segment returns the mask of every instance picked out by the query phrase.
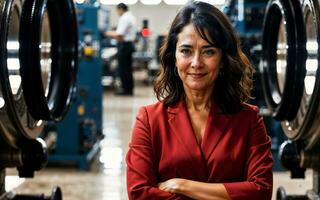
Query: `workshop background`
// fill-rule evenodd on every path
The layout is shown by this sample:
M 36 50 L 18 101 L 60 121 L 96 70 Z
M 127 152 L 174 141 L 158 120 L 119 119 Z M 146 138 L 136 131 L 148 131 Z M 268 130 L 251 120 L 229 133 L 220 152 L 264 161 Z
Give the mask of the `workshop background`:
M 154 94 L 152 83 L 160 68 L 159 59 L 159 49 L 166 35 L 173 18 L 181 7 L 192 0 L 45 0 L 0 0 L 0 128 L 0 200 L 34 199 L 43 200 L 127 200 L 125 177 L 126 164 L 124 160 L 136 115 L 140 107 L 157 101 Z M 253 97 L 251 103 L 259 106 L 272 142 L 272 152 L 274 160 L 274 185 L 272 200 L 313 200 L 320 199 L 320 178 L 319 174 L 320 160 L 320 86 L 319 52 L 320 33 L 320 0 L 205 0 L 223 11 L 229 18 L 239 35 L 243 49 L 255 68 Z M 133 72 L 135 85 L 133 95 L 116 95 L 115 91 L 121 84 L 117 75 L 117 41 L 104 36 L 104 32 L 115 29 L 119 19 L 116 10 L 116 5 L 121 2 L 126 3 L 131 13 L 136 17 L 137 25 L 135 48 L 133 55 Z

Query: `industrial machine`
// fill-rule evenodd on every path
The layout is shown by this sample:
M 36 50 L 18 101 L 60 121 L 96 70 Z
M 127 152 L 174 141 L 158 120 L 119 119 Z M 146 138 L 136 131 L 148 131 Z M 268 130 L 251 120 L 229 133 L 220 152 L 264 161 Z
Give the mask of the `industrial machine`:
M 102 137 L 102 114 L 103 110 L 102 103 L 102 87 L 101 82 L 103 62 L 101 58 L 100 45 L 100 33 L 98 23 L 99 4 L 94 1 L 88 1 L 80 4 L 76 4 L 76 8 L 79 27 L 79 33 L 80 55 L 77 80 L 77 85 L 75 95 L 72 101 L 74 102 L 64 120 L 60 122 L 49 122 L 46 126 L 43 132 L 42 137 L 48 145 L 49 156 L 48 159 L 49 163 L 73 163 L 78 164 L 81 170 L 88 170 L 91 162 L 94 157 L 99 151 L 99 142 Z
M 0 112 L 0 200 L 35 199 L 39 200 L 50 199 L 62 199 L 61 189 L 55 188 L 50 198 L 43 195 L 18 195 L 5 190 L 5 168 L 16 167 L 20 177 L 34 177 L 34 172 L 44 167 L 47 161 L 47 148 L 43 140 L 38 137 L 42 130 L 46 120 L 61 121 L 69 109 L 75 85 L 78 60 L 78 40 L 76 15 L 73 0 L 0 0 Z
M 292 178 L 304 178 L 306 169 L 313 169 L 313 188 L 304 195 L 287 195 L 283 187 L 278 188 L 277 195 L 277 200 L 313 200 L 320 199 L 320 128 L 319 123 L 320 117 L 320 74 L 319 61 L 320 51 L 319 47 L 320 37 L 320 0 L 270 0 L 268 4 L 264 21 L 263 37 L 262 42 L 262 50 L 261 69 L 264 95 L 268 106 L 272 114 L 273 118 L 281 122 L 282 129 L 289 140 L 285 141 L 281 146 L 280 151 L 280 158 L 283 166 L 290 170 Z
M 239 35 L 241 43 L 242 49 L 249 58 L 252 64 L 256 71 L 253 78 L 254 82 L 254 87 L 251 95 L 255 98 L 249 102 L 259 106 L 260 112 L 264 119 L 268 133 L 272 140 L 272 152 L 274 160 L 274 165 L 273 170 L 276 171 L 283 170 L 283 169 L 278 158 L 278 153 L 280 144 L 285 140 L 285 136 L 283 133 L 280 123 L 273 118 L 269 109 L 266 104 L 263 94 L 261 76 L 259 69 L 259 65 L 261 57 L 262 36 L 263 30 L 263 21 L 268 0 L 254 1 L 256 0 L 229 0 L 223 8 L 223 12 L 228 16 L 233 26 L 236 30 Z

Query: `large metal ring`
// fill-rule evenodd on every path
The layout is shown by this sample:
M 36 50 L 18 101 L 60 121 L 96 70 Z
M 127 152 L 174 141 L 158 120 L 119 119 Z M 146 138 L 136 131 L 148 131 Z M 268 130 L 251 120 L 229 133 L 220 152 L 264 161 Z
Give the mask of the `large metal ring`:
M 75 85 L 78 59 L 78 34 L 75 8 L 72 0 L 25 0 L 20 24 L 21 29 L 19 41 L 20 41 L 20 53 L 22 86 L 27 106 L 30 113 L 36 119 L 53 120 L 58 121 L 62 119 L 70 106 L 71 100 Z
M 273 115 L 276 120 L 292 120 L 295 116 L 299 107 L 303 91 L 303 81 L 305 72 L 305 68 L 303 67 L 305 55 L 305 31 L 303 22 L 302 11 L 298 0 L 286 1 L 288 0 L 271 0 L 268 4 L 264 21 L 264 25 L 262 43 L 262 60 L 260 68 L 262 76 L 263 90 L 267 104 Z
M 18 148 L 23 146 L 25 140 L 36 138 L 43 128 L 43 124 L 42 120 L 35 120 L 29 113 L 24 98 L 21 84 L 21 80 L 19 56 L 19 32 L 24 30 L 20 30 L 20 18 L 22 10 L 22 0 L 8 0 L 4 1 L 0 1 L 0 7 L 2 12 L 0 16 L 0 87 L 0 128 L 1 134 L 11 146 Z
M 320 51 L 319 47 L 320 41 L 320 6 L 317 0 L 304 0 L 302 5 L 303 9 L 303 14 L 306 27 L 306 32 L 307 40 L 306 44 L 307 54 L 307 59 L 305 63 L 306 75 L 304 78 L 304 91 L 301 103 L 297 114 L 295 118 L 290 121 L 286 121 L 282 122 L 282 126 L 284 131 L 288 138 L 292 140 L 302 140 L 305 149 L 309 150 L 315 146 L 315 144 L 320 143 L 320 126 L 319 128 L 320 120 L 320 100 Z

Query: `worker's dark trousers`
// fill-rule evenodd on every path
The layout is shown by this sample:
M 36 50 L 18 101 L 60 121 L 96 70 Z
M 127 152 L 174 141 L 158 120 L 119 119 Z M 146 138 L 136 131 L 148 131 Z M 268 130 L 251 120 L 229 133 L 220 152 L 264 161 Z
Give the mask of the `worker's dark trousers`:
M 133 78 L 132 59 L 132 54 L 134 51 L 134 46 L 132 42 L 122 42 L 118 44 L 118 74 L 120 78 L 123 92 L 127 93 L 131 93 L 133 92 L 134 82 Z

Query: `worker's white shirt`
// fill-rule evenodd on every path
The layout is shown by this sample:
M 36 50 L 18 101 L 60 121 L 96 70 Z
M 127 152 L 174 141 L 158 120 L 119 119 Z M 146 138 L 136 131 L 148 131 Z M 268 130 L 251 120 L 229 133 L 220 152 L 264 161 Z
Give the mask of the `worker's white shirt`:
M 128 11 L 121 15 L 119 20 L 116 32 L 124 37 L 124 41 L 134 41 L 136 36 L 136 20 L 134 16 Z

